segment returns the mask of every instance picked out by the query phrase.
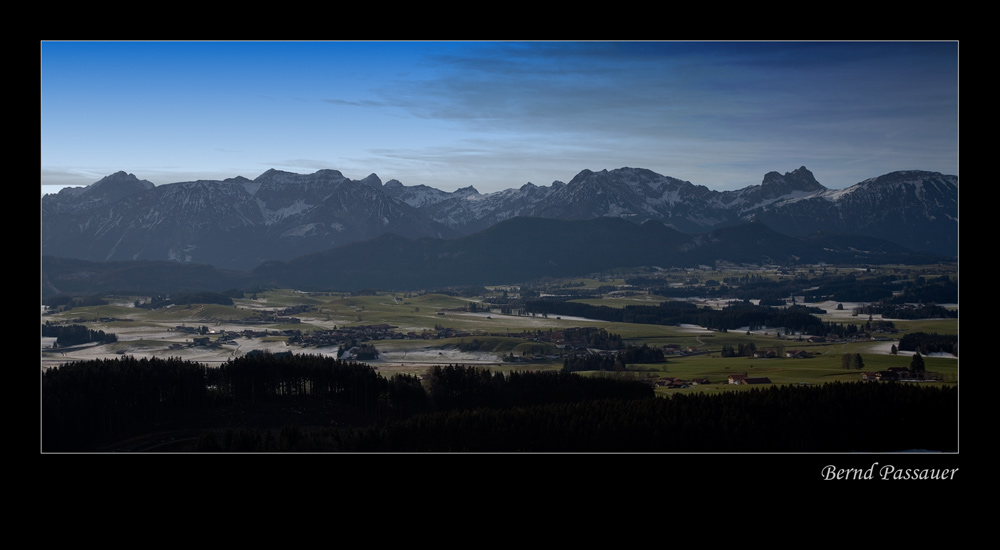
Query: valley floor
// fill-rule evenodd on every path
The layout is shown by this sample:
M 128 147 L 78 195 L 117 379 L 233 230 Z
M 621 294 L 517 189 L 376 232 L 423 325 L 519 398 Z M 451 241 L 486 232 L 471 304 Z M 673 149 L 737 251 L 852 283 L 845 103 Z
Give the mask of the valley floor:
M 251 338 L 236 338 L 229 344 L 214 346 L 192 346 L 190 334 L 164 328 L 146 327 L 134 329 L 113 329 L 119 340 L 116 344 L 91 344 L 53 350 L 54 338 L 41 338 L 41 365 L 43 369 L 70 362 L 100 359 L 112 359 L 126 355 L 140 358 L 175 357 L 212 366 L 216 366 L 236 357 L 255 351 L 275 353 L 287 352 L 316 354 L 337 357 L 338 348 L 334 346 L 322 348 L 290 345 L 283 339 Z M 465 351 L 444 348 L 434 341 L 387 340 L 373 342 L 380 351 L 379 359 L 364 361 L 386 371 L 412 371 L 416 368 L 442 364 L 488 365 L 495 366 L 504 365 L 501 355 L 493 352 Z M 896 339 L 851 345 L 852 352 L 876 355 L 891 355 L 893 345 L 899 344 Z M 601 323 L 598 321 L 566 317 L 559 320 L 568 323 Z M 679 327 L 690 333 L 713 334 L 700 327 Z M 231 325 L 212 329 L 241 330 L 246 327 Z M 930 354 L 934 357 L 958 359 L 951 354 Z M 528 321 L 530 325 L 546 326 L 542 319 Z M 897 351 L 898 356 L 911 356 L 913 352 Z M 764 330 L 755 333 L 767 335 L 768 331 Z M 191 319 L 189 324 L 197 324 L 197 319 Z M 790 340 L 785 346 L 794 346 Z M 745 332 L 745 328 L 733 332 Z
M 430 366 L 453 364 L 485 366 L 507 370 L 558 370 L 571 352 L 559 350 L 551 343 L 543 358 L 536 359 L 537 350 L 518 355 L 519 362 L 503 362 L 517 338 L 525 346 L 541 344 L 530 336 L 575 327 L 598 327 L 619 335 L 628 343 L 653 345 L 680 344 L 685 357 L 670 356 L 667 366 L 638 367 L 650 377 L 666 375 L 696 378 L 705 373 L 724 384 L 729 372 L 755 366 L 741 358 L 725 359 L 718 357 L 721 346 L 753 341 L 758 348 L 771 346 L 788 351 L 807 348 L 818 360 L 773 359 L 755 362 L 758 372 L 767 369 L 808 369 L 818 372 L 794 376 L 839 378 L 849 376 L 839 369 L 841 356 L 849 352 L 872 356 L 864 365 L 875 370 L 908 364 L 910 352 L 900 351 L 891 359 L 893 345 L 898 345 L 898 334 L 879 341 L 808 343 L 805 335 L 784 336 L 780 328 L 765 328 L 748 332 L 746 327 L 724 333 L 693 326 L 672 326 L 613 323 L 569 316 L 515 315 L 465 310 L 476 299 L 436 294 L 419 295 L 391 294 L 352 296 L 345 294 L 311 294 L 282 289 L 238 301 L 235 306 L 186 306 L 154 311 L 137 308 L 128 300 L 98 308 L 79 308 L 52 315 L 42 314 L 42 323 L 68 324 L 81 322 L 89 328 L 114 334 L 119 341 L 112 344 L 94 344 L 54 349 L 54 338 L 41 338 L 41 366 L 42 370 L 70 362 L 125 357 L 145 358 L 175 358 L 216 366 L 252 352 L 311 354 L 338 357 L 339 345 L 305 346 L 288 342 L 287 330 L 307 332 L 371 325 L 388 325 L 398 336 L 413 333 L 405 338 L 372 340 L 380 356 L 367 362 L 384 373 L 420 374 Z M 868 321 L 851 313 L 856 303 L 823 302 L 809 305 L 825 310 L 824 320 L 848 324 Z M 306 311 L 295 313 L 296 323 L 241 323 L 246 316 L 306 305 Z M 907 321 L 905 330 L 949 333 L 957 330 L 957 321 Z M 957 382 L 957 363 L 951 355 L 934 354 L 928 357 Z M 464 344 L 483 337 L 507 341 L 507 347 L 470 350 Z M 466 336 L 424 339 L 428 334 L 446 326 Z M 616 298 L 619 305 L 661 299 L 638 293 L 634 297 Z M 689 298 L 700 307 L 723 308 L 728 302 Z M 207 328 L 208 345 L 199 345 L 194 328 Z M 253 336 L 243 335 L 246 330 L 259 331 Z

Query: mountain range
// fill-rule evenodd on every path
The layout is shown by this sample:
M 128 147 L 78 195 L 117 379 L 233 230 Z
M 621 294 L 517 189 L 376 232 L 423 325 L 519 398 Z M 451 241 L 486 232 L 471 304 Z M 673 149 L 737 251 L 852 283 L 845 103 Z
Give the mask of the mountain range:
M 958 253 L 958 177 L 923 171 L 900 171 L 872 178 L 841 190 L 826 189 L 804 166 L 788 173 L 768 172 L 760 184 L 733 191 L 717 191 L 640 168 L 580 172 L 570 182 L 539 186 L 531 184 L 483 195 L 472 186 L 448 192 L 422 185 L 406 186 L 394 179 L 383 184 L 376 174 L 355 181 L 332 169 L 305 175 L 271 169 L 252 180 L 243 177 L 156 185 L 120 171 L 85 187 L 70 188 L 42 197 L 42 255 L 98 262 L 143 261 L 209 265 L 220 270 L 253 272 L 262 277 L 306 277 L 305 265 L 323 265 L 328 275 L 335 268 L 346 285 L 350 265 L 358 282 L 393 263 L 397 278 L 460 269 L 457 258 L 475 259 L 466 269 L 509 270 L 516 263 L 537 263 L 540 253 L 554 265 L 582 264 L 574 259 L 582 249 L 591 250 L 590 268 L 596 258 L 633 266 L 633 252 L 647 255 L 646 265 L 668 265 L 682 253 L 686 262 L 739 261 L 738 256 L 806 261 L 816 246 L 837 249 L 847 236 L 866 239 L 858 247 L 896 254 L 908 250 L 955 259 Z M 753 233 L 769 230 L 770 255 L 760 240 L 743 250 L 721 243 L 736 242 L 752 221 Z M 743 228 L 726 236 L 725 228 Z

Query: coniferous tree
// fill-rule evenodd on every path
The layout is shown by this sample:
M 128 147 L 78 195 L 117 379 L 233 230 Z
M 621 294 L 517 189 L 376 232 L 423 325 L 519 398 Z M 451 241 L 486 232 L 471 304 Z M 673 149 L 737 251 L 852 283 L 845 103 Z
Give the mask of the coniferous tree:
M 862 370 L 864 367 L 864 363 L 861 355 L 856 353 L 852 359 L 852 364 L 856 370 Z

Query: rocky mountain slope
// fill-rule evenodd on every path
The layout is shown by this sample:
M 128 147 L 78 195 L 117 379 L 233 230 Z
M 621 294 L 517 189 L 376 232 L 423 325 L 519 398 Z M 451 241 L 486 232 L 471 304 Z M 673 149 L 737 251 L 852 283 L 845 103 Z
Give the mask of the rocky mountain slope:
M 387 232 L 411 236 L 455 237 L 456 232 L 433 221 L 406 204 L 381 193 L 382 183 L 373 175 L 362 181 L 352 181 L 333 169 L 306 175 L 270 170 L 255 179 L 235 178 L 219 181 L 198 181 L 146 187 L 134 175 L 118 173 L 83 189 L 66 189 L 55 195 L 46 195 L 42 200 L 42 249 L 44 254 L 97 261 L 158 260 L 208 264 L 225 269 L 249 270 L 267 260 L 286 260 L 304 254 L 372 238 Z M 132 192 L 111 200 L 103 190 L 110 181 L 121 187 L 128 181 Z
M 448 193 L 428 186 L 406 186 L 394 179 L 384 183 L 374 174 L 355 182 L 334 169 L 303 175 L 271 169 L 252 180 L 240 177 L 219 181 L 193 181 L 156 186 L 120 171 L 86 187 L 68 189 L 42 198 L 42 254 L 96 261 L 145 260 L 208 264 L 224 269 L 249 270 L 267 261 L 283 261 L 388 234 L 446 239 L 472 234 L 518 216 L 578 221 L 609 216 L 639 223 L 653 220 L 682 233 L 697 234 L 758 220 L 779 233 L 795 237 L 820 232 L 883 238 L 914 250 L 958 257 L 958 177 L 919 171 L 896 172 L 869 179 L 842 190 L 825 189 L 805 167 L 783 174 L 768 172 L 761 184 L 734 191 L 717 191 L 640 168 L 580 172 L 569 182 L 540 186 L 531 184 L 483 195 L 471 186 Z
M 819 231 L 887 238 L 909 248 L 957 257 L 958 197 L 957 177 L 930 172 L 912 171 L 896 172 L 861 182 L 844 190 L 832 190 L 822 186 L 804 166 L 789 173 L 770 172 L 764 176 L 762 184 L 735 191 L 716 191 L 643 169 L 629 168 L 596 172 L 584 170 L 568 183 L 554 182 L 550 187 L 540 187 L 529 183 L 519 188 L 483 195 L 465 188 L 451 196 L 437 195 L 435 200 L 413 205 L 433 219 L 462 233 L 476 231 L 516 215 L 560 219 L 584 219 L 607 216 L 620 217 L 638 222 L 657 220 L 686 233 L 696 233 L 758 219 L 780 232 L 797 236 Z M 397 188 L 394 195 L 406 201 L 404 192 Z

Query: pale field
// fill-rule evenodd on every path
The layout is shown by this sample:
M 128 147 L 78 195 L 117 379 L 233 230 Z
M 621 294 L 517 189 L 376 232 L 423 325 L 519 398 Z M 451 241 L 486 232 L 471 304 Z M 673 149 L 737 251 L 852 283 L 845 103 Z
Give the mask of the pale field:
M 194 334 L 173 330 L 177 325 L 208 326 L 213 341 L 219 331 L 266 330 L 274 332 L 289 328 L 303 330 L 328 330 L 337 327 L 389 323 L 399 332 L 432 330 L 437 324 L 482 335 L 557 330 L 573 327 L 600 326 L 623 337 L 653 344 L 680 341 L 699 346 L 706 345 L 700 336 L 718 334 L 700 327 L 687 325 L 678 327 L 614 323 L 569 316 L 520 316 L 456 310 L 474 299 L 437 295 L 410 296 L 385 294 L 376 296 L 316 295 L 288 290 L 264 293 L 256 300 L 236 300 L 236 308 L 195 306 L 167 311 L 151 312 L 135 308 L 129 300 L 98 308 L 80 308 L 54 316 L 43 316 L 43 320 L 67 321 L 92 315 L 94 320 L 82 323 L 92 329 L 113 333 L 119 338 L 116 344 L 81 346 L 65 350 L 51 350 L 54 339 L 42 338 L 41 365 L 43 369 L 66 362 L 117 358 L 125 355 L 140 358 L 173 357 L 215 366 L 254 350 L 317 354 L 335 357 L 338 349 L 290 346 L 281 335 L 262 338 L 235 338 L 232 343 L 214 347 L 191 346 Z M 389 340 L 374 342 L 381 356 L 370 364 L 381 369 L 411 372 L 435 364 L 463 364 L 502 365 L 500 354 L 489 352 L 465 352 L 445 347 L 433 340 Z M 237 319 L 255 312 L 279 309 L 300 304 L 314 305 L 317 311 L 296 314 L 301 324 L 269 325 L 242 325 Z M 843 302 L 843 310 L 837 311 L 837 302 L 804 304 L 826 310 L 824 321 L 863 323 L 868 317 L 852 316 L 852 309 L 859 304 Z M 895 340 L 866 343 L 866 354 L 889 354 Z M 773 336 L 780 331 L 780 326 L 753 331 L 755 336 Z M 701 306 L 724 307 L 728 301 L 693 300 Z M 102 323 L 95 319 L 102 316 L 133 319 L 129 322 Z M 920 330 L 921 322 L 907 321 L 907 329 Z M 745 327 L 729 334 L 747 332 Z
M 432 330 L 438 324 L 475 333 L 500 333 L 559 329 L 603 322 L 572 317 L 519 316 L 455 311 L 437 312 L 443 309 L 463 307 L 469 299 L 437 296 L 424 296 L 403 301 L 390 295 L 318 299 L 293 291 L 277 291 L 260 296 L 258 300 L 236 300 L 236 308 L 228 308 L 230 317 L 239 317 L 249 312 L 272 311 L 302 303 L 318 306 L 318 310 L 294 315 L 302 321 L 298 324 L 279 324 L 247 325 L 220 319 L 219 307 L 176 308 L 171 312 L 151 312 L 135 308 L 127 301 L 97 308 L 80 308 L 61 314 L 42 318 L 55 322 L 94 317 L 92 321 L 80 322 L 89 328 L 115 334 L 119 341 L 113 344 L 85 345 L 59 350 L 52 349 L 55 338 L 42 338 L 41 368 L 47 368 L 68 362 L 116 358 L 126 356 L 141 358 L 178 358 L 215 366 L 254 350 L 276 353 L 287 351 L 337 357 L 337 347 L 316 348 L 287 345 L 285 337 L 237 338 L 230 344 L 209 347 L 189 345 L 197 335 L 175 330 L 176 326 L 206 326 L 213 341 L 222 330 L 237 332 L 247 329 L 276 332 L 288 328 L 310 331 L 332 329 L 336 327 L 389 323 L 399 332 Z M 454 349 L 443 349 L 433 340 L 388 340 L 374 342 L 380 351 L 380 359 L 368 363 L 385 369 L 417 367 L 436 364 L 500 364 L 501 356 L 488 352 L 464 352 Z M 95 319 L 102 316 L 132 319 L 132 322 L 100 322 Z

